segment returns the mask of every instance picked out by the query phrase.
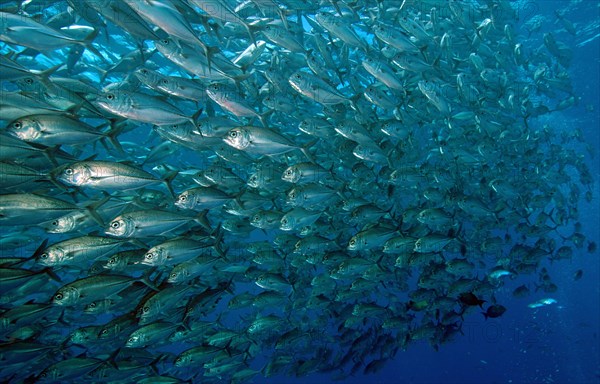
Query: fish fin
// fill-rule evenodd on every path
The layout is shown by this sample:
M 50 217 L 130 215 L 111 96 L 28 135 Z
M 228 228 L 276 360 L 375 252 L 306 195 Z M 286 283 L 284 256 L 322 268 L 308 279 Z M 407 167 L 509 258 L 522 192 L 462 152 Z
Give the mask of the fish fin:
M 35 260 L 38 256 L 42 254 L 46 247 L 48 243 L 49 239 L 47 237 L 46 239 L 42 241 L 42 242 L 34 252 L 27 260 Z
M 266 118 L 274 112 L 274 110 L 269 110 L 259 115 L 258 116 L 259 120 L 260 120 L 262 125 L 266 128 L 268 127 L 267 123 Z
M 113 368 L 118 368 L 118 366 L 116 363 L 116 358 L 121 351 L 121 348 L 118 348 L 108 356 L 104 361 L 107 364 Z
M 275 6 L 284 26 L 285 29 L 289 31 L 289 27 L 286 15 L 285 14 L 285 10 L 284 10 L 278 6 L 280 5 L 275 5 Z
M 215 238 L 215 242 L 213 246 L 215 250 L 222 259 L 226 259 L 227 248 L 225 251 L 222 247 L 223 242 L 222 240 L 224 236 L 225 232 L 222 228 L 222 227 L 220 222 L 216 229 L 212 232 L 210 236 Z
M 208 46 L 202 43 L 202 47 L 205 58 L 206 57 L 208 69 L 210 73 L 212 70 L 212 58 L 211 60 L 212 55 L 220 52 L 220 48 L 213 46 Z
M 119 125 L 116 120 L 111 120 L 109 126 L 109 130 L 104 133 L 104 138 L 101 140 L 106 140 L 122 155 L 126 154 L 124 150 L 117 138 L 118 135 L 120 135 L 125 127 L 125 125 Z
M 106 59 L 92 44 L 99 32 L 99 28 L 95 28 L 93 32 L 82 41 L 81 43 L 84 47 L 106 63 L 107 61 Z
M 256 48 L 257 46 L 257 44 L 256 39 L 251 29 L 251 26 L 247 23 L 243 23 L 244 26 L 247 31 L 250 38 L 250 39 Z
M 314 158 L 310 153 L 308 150 L 311 147 L 316 144 L 319 140 L 318 138 L 309 142 L 303 146 L 299 148 L 305 156 L 311 163 L 316 164 L 317 164 Z
M 205 107 L 207 117 L 215 117 L 215 111 L 213 106 L 212 103 L 207 103 Z
M 154 291 L 156 291 L 157 292 L 161 290 L 157 287 L 156 282 L 160 277 L 160 276 L 155 279 L 155 281 L 151 281 L 150 279 L 150 275 L 157 269 L 155 268 L 149 268 L 139 279 L 139 281 Z
M 193 124 L 196 125 L 198 121 L 200 116 L 204 110 L 204 108 L 199 108 L 198 111 L 197 111 L 192 115 L 191 119 Z M 202 137 L 201 131 L 200 134 Z
M 142 249 L 149 249 L 150 247 L 146 244 L 140 240 L 138 239 L 130 239 L 128 242 L 128 243 L 133 244 L 141 248 Z
M 206 216 L 207 216 L 208 210 L 203 210 L 194 217 L 194 221 L 199 224 L 204 228 L 210 233 L 213 232 L 213 231 L 208 220 Z
M 175 198 L 176 196 L 171 184 L 173 180 L 179 173 L 178 171 L 172 171 L 167 174 L 162 180 L 170 194 L 172 198 Z
M 241 89 L 240 87 L 240 83 L 250 77 L 254 72 L 252 69 L 250 72 L 241 74 L 242 75 L 233 76 L 229 77 L 234 83 L 236 87 L 236 88 Z
M 56 167 L 59 165 L 55 157 L 56 152 L 60 151 L 59 150 L 59 146 L 55 146 L 53 147 L 48 147 L 44 149 L 43 148 L 43 153 L 46 158 Z
M 86 211 L 90 214 L 91 218 L 103 228 L 105 224 L 101 216 L 97 213 L 96 209 L 102 205 L 110 199 L 110 197 L 106 198 L 106 197 L 101 200 L 85 207 Z
M 225 283 L 227 285 L 224 285 L 224 291 L 228 292 L 228 293 L 233 295 L 234 293 L 234 289 L 233 276 L 229 281 Z

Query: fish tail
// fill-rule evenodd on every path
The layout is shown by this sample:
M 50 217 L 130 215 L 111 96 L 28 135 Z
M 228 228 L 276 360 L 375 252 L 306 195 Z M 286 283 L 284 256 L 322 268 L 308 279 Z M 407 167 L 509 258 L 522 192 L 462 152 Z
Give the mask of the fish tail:
M 207 218 L 207 216 L 208 210 L 204 210 L 200 212 L 193 219 L 195 222 L 199 224 L 210 233 L 214 232 L 213 231 Z
M 285 17 L 284 10 L 282 9 L 278 6 L 275 7 L 277 7 L 277 11 L 281 19 L 285 29 L 289 31 L 289 27 L 286 16 Z
M 104 221 L 101 216 L 97 213 L 97 209 L 108 201 L 109 201 L 111 196 L 107 195 L 98 201 L 88 205 L 85 208 L 95 222 L 96 221 L 103 228 L 105 224 Z
M 266 118 L 275 111 L 273 110 L 270 110 L 258 115 L 259 120 L 260 120 L 262 125 L 266 128 L 268 127 L 267 121 Z
M 27 260 L 35 260 L 38 256 L 42 254 L 46 247 L 48 243 L 49 239 L 47 238 L 46 238 L 34 252 Z
M 168 190 L 172 198 L 175 198 L 176 195 L 173 189 L 172 184 L 173 179 L 180 173 L 177 171 L 172 171 L 167 174 L 162 180 L 165 186 Z
M 152 268 L 145 272 L 139 279 L 139 281 L 154 291 L 155 291 L 157 292 L 161 290 L 157 287 L 156 281 L 157 282 L 160 276 L 155 279 L 155 281 L 150 280 L 150 276 L 156 269 L 157 268 Z
M 199 119 L 199 118 L 204 110 L 205 109 L 201 107 L 192 115 L 191 119 L 193 124 L 196 125 Z
M 49 78 L 49 77 L 66 64 L 62 63 L 51 67 L 39 73 L 40 78 L 41 77 L 40 81 L 46 86 L 52 87 L 54 85 Z
M 300 149 L 305 156 L 311 163 L 316 164 L 316 162 L 314 158 L 308 150 L 311 147 L 319 141 L 319 139 L 314 139 L 316 140 L 313 140 L 301 147 Z
M 247 23 L 243 23 L 243 24 L 247 31 L 250 38 L 250 39 L 256 48 L 257 47 L 257 43 L 254 35 L 251 29 L 251 26 Z
M 95 48 L 92 44 L 99 32 L 99 28 L 95 28 L 93 32 L 82 41 L 81 43 L 84 47 L 106 63 L 107 62 L 103 55 L 101 54 L 99 50 Z
M 45 149 L 44 149 L 43 153 L 46 158 L 56 167 L 59 165 L 55 157 L 56 152 L 58 152 L 58 147 L 56 146 L 54 147 L 49 147 Z
M 212 62 L 211 58 L 213 54 L 220 52 L 220 48 L 212 46 L 208 46 L 202 43 L 202 47 L 207 60 L 207 64 L 209 72 L 212 70 Z
M 106 146 L 105 141 L 108 141 L 114 149 L 115 149 L 122 155 L 126 154 L 124 150 L 117 138 L 118 135 L 120 135 L 125 127 L 125 125 L 119 125 L 116 120 L 112 120 L 109 124 L 109 128 L 103 135 L 102 143 Z
M 221 258 L 226 259 L 226 254 L 227 250 L 226 249 L 224 250 L 222 246 L 223 242 L 223 239 L 225 232 L 222 228 L 221 224 L 220 222 L 216 229 L 209 235 L 215 239 L 214 248 L 217 252 Z

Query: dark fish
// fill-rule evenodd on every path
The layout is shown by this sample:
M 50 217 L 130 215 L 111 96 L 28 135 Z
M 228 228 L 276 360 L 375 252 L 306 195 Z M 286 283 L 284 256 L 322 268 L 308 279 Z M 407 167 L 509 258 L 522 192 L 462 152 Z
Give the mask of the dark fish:
M 529 289 L 526 285 L 522 285 L 518 287 L 513 291 L 513 296 L 516 297 L 520 298 L 528 296 L 530 294 L 530 290 Z
M 497 318 L 503 315 L 503 314 L 506 310 L 507 309 L 503 306 L 498 304 L 494 304 L 487 308 L 486 312 L 482 312 L 483 315 L 486 320 L 489 318 Z
M 478 306 L 482 309 L 482 304 L 486 302 L 485 300 L 478 299 L 477 296 L 470 292 L 468 292 L 460 294 L 459 299 L 460 302 L 468 306 Z

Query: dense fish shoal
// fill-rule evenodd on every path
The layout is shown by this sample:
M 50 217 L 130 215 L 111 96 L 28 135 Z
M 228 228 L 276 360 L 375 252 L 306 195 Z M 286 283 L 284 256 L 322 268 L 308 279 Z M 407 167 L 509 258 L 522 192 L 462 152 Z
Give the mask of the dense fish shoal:
M 522 17 L 522 3 L 502 0 L 355 1 L 225 0 L 92 0 L 14 1 L 0 4 L 0 256 L 0 381 L 15 382 L 248 382 L 257 377 L 327 375 L 333 380 L 376 373 L 414 343 L 427 342 L 436 350 L 460 337 L 465 319 L 498 322 L 511 307 L 503 299 L 507 287 L 532 310 L 557 303 L 551 265 L 597 251 L 597 244 L 585 238 L 578 213 L 595 199 L 582 131 L 551 124 L 553 119 L 581 102 L 571 82 L 572 49 L 578 34 L 566 8 L 551 16 Z

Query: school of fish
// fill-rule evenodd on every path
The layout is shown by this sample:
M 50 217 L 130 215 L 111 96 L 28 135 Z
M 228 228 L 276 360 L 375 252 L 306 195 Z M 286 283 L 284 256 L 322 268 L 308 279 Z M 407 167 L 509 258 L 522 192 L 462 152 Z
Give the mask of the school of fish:
M 375 372 L 421 339 L 437 348 L 461 335 L 461 323 L 470 316 L 498 319 L 507 309 L 495 297 L 507 280 L 522 279 L 513 297 L 527 297 L 533 287 L 549 294 L 557 291 L 547 268 L 551 261 L 567 260 L 597 248 L 583 236 L 578 211 L 593 201 L 593 180 L 584 155 L 588 149 L 580 132 L 537 122 L 579 103 L 568 73 L 573 54 L 567 43 L 578 31 L 561 10 L 555 20 L 523 17 L 522 3 L 503 0 L 332 0 L 319 2 L 310 0 L 4 0 L 0 2 L 0 188 L 0 380 L 4 382 L 175 383 L 247 382 L 258 376 L 328 374 L 334 380 Z M 551 297 L 529 304 L 532 309 L 557 302 Z

